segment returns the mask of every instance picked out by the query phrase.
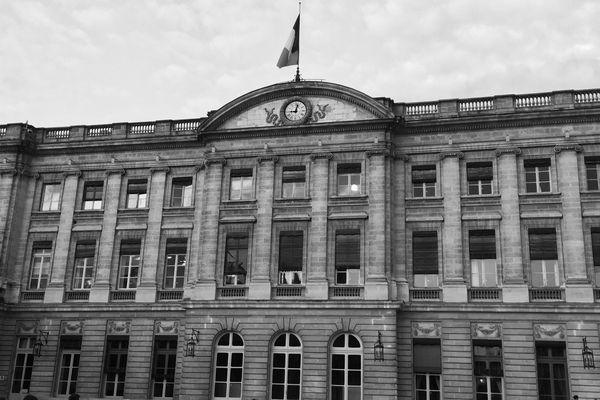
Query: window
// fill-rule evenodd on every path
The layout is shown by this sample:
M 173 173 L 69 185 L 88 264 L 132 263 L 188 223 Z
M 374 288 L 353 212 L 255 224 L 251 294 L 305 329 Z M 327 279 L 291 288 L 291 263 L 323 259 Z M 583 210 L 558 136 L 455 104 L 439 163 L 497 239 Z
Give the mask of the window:
M 303 166 L 291 166 L 287 167 L 284 167 L 282 173 L 282 198 L 300 198 L 305 197 L 306 179 L 306 168 Z
M 472 285 L 474 287 L 493 287 L 497 286 L 496 253 L 495 232 L 492 230 L 473 230 L 469 232 L 469 254 L 470 254 Z
M 242 337 L 236 333 L 230 332 L 220 337 L 217 343 L 216 350 L 214 380 L 214 398 L 235 399 L 242 399 L 242 394 L 243 362 L 244 360 L 244 343 Z
M 413 232 L 413 265 L 414 287 L 439 287 L 438 264 L 438 247 L 437 232 L 433 231 L 425 232 Z
M 166 336 L 164 337 L 158 337 L 155 339 L 154 354 L 152 372 L 153 397 L 158 398 L 172 398 L 174 390 L 175 374 L 177 351 L 177 337 Z
M 599 171 L 600 167 L 600 157 L 585 157 L 586 177 L 587 185 L 587 189 L 591 191 L 595 191 L 600 190 L 600 186 L 599 181 L 600 175 Z
M 193 192 L 192 189 L 192 177 L 183 177 L 181 178 L 174 178 L 172 181 L 172 186 L 171 207 L 191 207 L 192 205 Z
M 302 272 L 303 266 L 303 231 L 287 231 L 285 232 L 281 232 L 279 246 L 279 275 L 278 282 L 280 285 L 299 284 L 303 282 L 303 276 Z
M 104 374 L 104 396 L 108 397 L 123 396 L 126 374 L 129 338 L 108 337 L 106 345 L 106 352 Z
M 600 228 L 592 228 L 591 234 L 592 244 L 592 249 L 594 270 L 595 282 L 597 287 L 600 287 Z
M 44 241 L 42 242 L 34 242 L 33 246 L 32 255 L 31 275 L 30 276 L 28 288 L 34 290 L 45 289 L 47 285 L 49 277 L 52 259 L 52 241 Z
M 248 200 L 253 198 L 253 169 L 241 169 L 239 170 L 231 170 L 230 191 L 230 200 Z
M 76 246 L 75 255 L 73 281 L 73 289 L 75 290 L 90 289 L 92 285 L 94 275 L 95 259 L 95 241 L 79 241 Z
M 422 165 L 420 166 L 412 166 L 412 173 L 413 197 L 434 197 L 436 193 L 435 187 L 436 183 L 436 165 Z
M 361 164 L 341 164 L 337 166 L 337 194 L 340 196 L 353 196 L 361 194 Z
M 503 376 L 502 347 L 501 342 L 491 341 L 474 343 L 473 348 L 473 359 L 476 396 L 476 400 L 503 400 Z
M 133 289 L 137 288 L 138 280 L 140 275 L 141 261 L 140 253 L 141 245 L 141 241 L 139 240 L 124 240 L 121 242 L 120 255 L 120 261 L 118 283 L 118 289 Z
M 145 208 L 147 205 L 147 179 L 134 179 L 128 181 L 127 192 L 127 208 Z
M 77 391 L 77 385 L 81 347 L 81 336 L 63 336 L 60 340 L 60 361 L 59 374 L 57 384 L 57 395 L 68 395 Z
M 42 211 L 58 211 L 60 207 L 60 199 L 61 191 L 60 193 L 61 185 L 58 183 L 43 184 L 43 192 L 41 208 Z
M 294 333 L 282 333 L 274 342 L 272 348 L 271 395 L 271 399 L 276 400 L 299 400 L 300 396 L 302 361 L 302 345 L 299 338 Z
M 535 160 L 526 160 L 524 163 L 525 170 L 526 190 L 527 193 L 540 193 L 551 192 L 550 171 L 551 163 L 549 159 L 537 159 Z
M 529 244 L 532 286 L 537 287 L 558 287 L 560 283 L 558 267 L 558 259 L 556 243 L 556 236 L 555 229 L 529 229 Z
M 492 193 L 493 169 L 491 162 L 474 162 L 472 163 L 467 163 L 467 172 L 468 194 L 471 195 L 483 195 Z
M 360 342 L 355 335 L 348 333 L 344 333 L 335 338 L 332 344 L 331 351 L 330 374 L 330 383 L 331 399 L 340 400 L 358 400 L 362 399 L 362 347 Z
M 186 266 L 187 243 L 187 239 L 168 239 L 166 246 L 166 261 L 165 265 L 164 288 L 167 289 L 178 289 L 183 288 Z
M 335 238 L 335 267 L 336 277 L 335 283 L 339 285 L 360 285 L 360 230 L 354 229 L 349 230 L 337 230 Z
M 228 236 L 226 240 L 226 249 L 224 273 L 224 285 L 242 285 L 246 284 L 248 248 L 248 236 Z
M 101 210 L 103 206 L 102 202 L 103 194 L 103 182 L 86 182 L 84 186 L 83 203 L 83 210 Z
M 439 340 L 433 339 L 420 341 L 413 341 L 413 367 L 415 390 L 415 400 L 442 400 L 441 375 L 441 348 Z
M 536 344 L 537 377 L 538 385 L 538 394 L 540 400 L 568 400 L 569 396 L 567 377 L 567 365 L 566 352 L 564 343 L 541 344 Z
M 34 357 L 33 353 L 33 349 L 35 341 L 35 337 L 19 337 L 17 343 L 17 348 L 15 358 L 15 363 L 11 393 L 21 393 L 21 391 L 29 391 L 31 383 L 32 370 Z

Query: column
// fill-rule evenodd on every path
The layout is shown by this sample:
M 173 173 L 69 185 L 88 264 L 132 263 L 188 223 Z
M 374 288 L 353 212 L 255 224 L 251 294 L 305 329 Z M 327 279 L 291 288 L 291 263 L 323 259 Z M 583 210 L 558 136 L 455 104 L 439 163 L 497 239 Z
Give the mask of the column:
M 502 217 L 500 224 L 501 253 L 503 276 L 503 302 L 529 302 L 528 288 L 524 281 L 521 232 L 517 157 L 521 153 L 520 149 L 513 147 L 504 147 L 496 150 L 498 185 L 501 198 L 501 211 Z
M 441 182 L 444 210 L 444 220 L 442 232 L 443 268 L 443 298 L 445 302 L 467 302 L 467 293 L 464 275 L 462 252 L 462 223 L 460 189 L 460 169 L 459 160 L 463 157 L 463 153 L 456 151 L 441 153 L 440 157 L 442 161 L 441 172 Z
M 152 303 L 156 301 L 157 277 L 158 263 L 161 231 L 166 179 L 169 168 L 164 167 L 162 168 L 151 168 L 151 180 L 149 198 L 149 205 L 147 227 L 144 243 L 142 271 L 141 282 L 136 291 L 136 302 L 147 303 Z
M 195 167 L 196 174 L 195 185 L 193 229 L 190 244 L 190 255 L 188 263 L 188 273 L 187 282 L 184 291 L 184 298 L 196 299 L 198 295 L 196 292 L 196 283 L 198 279 L 200 268 L 200 262 L 201 230 L 202 226 L 200 222 L 201 220 L 205 204 L 204 200 L 205 172 L 204 162 Z
M 368 159 L 368 187 L 369 205 L 368 212 L 369 218 L 367 222 L 366 243 L 367 264 L 365 267 L 365 299 L 370 300 L 387 300 L 389 297 L 389 293 L 385 270 L 387 250 L 386 243 L 386 158 L 390 153 L 385 149 L 366 151 Z
M 391 235 L 393 240 L 392 249 L 392 276 L 396 286 L 396 291 L 397 300 L 409 302 L 409 287 L 406 275 L 406 211 L 405 207 L 406 189 L 406 178 L 405 173 L 406 169 L 405 165 L 408 160 L 407 156 L 400 154 L 395 154 L 394 158 L 392 176 L 392 190 L 391 194 L 392 198 L 393 211 L 391 219 L 392 223 L 392 230 Z
M 555 146 L 558 176 L 558 188 L 561 194 L 562 206 L 562 231 L 560 236 L 562 237 L 563 264 L 566 280 L 566 302 L 593 302 L 593 290 L 587 275 L 585 255 L 582 214 L 577 153 L 582 151 L 581 145 L 573 143 L 567 143 Z
M 106 170 L 107 177 L 106 192 L 104 207 L 104 215 L 99 243 L 98 258 L 96 264 L 96 277 L 90 292 L 89 302 L 108 302 L 110 291 L 110 278 L 112 263 L 113 248 L 115 239 L 115 235 L 122 177 L 126 172 L 122 169 Z
M 221 199 L 221 189 L 223 170 L 226 160 L 221 158 L 208 158 L 205 163 L 205 187 L 203 201 L 203 213 L 202 213 L 200 234 L 201 240 L 200 254 L 201 260 L 200 269 L 196 286 L 198 299 L 207 300 L 214 300 L 216 293 L 216 286 L 215 273 L 217 260 L 219 225 L 219 210 Z
M 270 299 L 271 285 L 270 279 L 271 261 L 272 218 L 274 175 L 274 166 L 278 159 L 276 156 L 270 155 L 258 157 L 257 182 L 257 220 L 254 232 L 251 280 L 249 287 L 249 298 L 254 299 Z
M 8 263 L 5 261 L 7 257 L 7 248 L 6 244 L 8 240 L 6 233 L 8 224 L 9 209 L 14 206 L 11 201 L 13 193 L 13 183 L 18 181 L 14 177 L 17 171 L 13 168 L 9 168 L 7 169 L 0 169 L 0 302 L 4 301 L 3 293 L 6 289 L 8 272 Z
M 45 291 L 44 299 L 44 303 L 62 303 L 65 289 L 65 275 L 71 237 L 71 232 L 73 221 L 78 182 L 81 171 L 70 171 L 64 173 L 64 178 L 63 190 L 61 200 L 61 212 L 59 222 L 58 234 L 57 233 L 50 281 Z
M 310 251 L 307 270 L 306 297 L 313 299 L 328 299 L 327 266 L 327 215 L 329 183 L 329 160 L 333 159 L 333 154 L 326 152 L 320 152 L 311 154 L 312 164 L 310 186 L 310 191 L 312 207 L 309 235 L 309 247 Z

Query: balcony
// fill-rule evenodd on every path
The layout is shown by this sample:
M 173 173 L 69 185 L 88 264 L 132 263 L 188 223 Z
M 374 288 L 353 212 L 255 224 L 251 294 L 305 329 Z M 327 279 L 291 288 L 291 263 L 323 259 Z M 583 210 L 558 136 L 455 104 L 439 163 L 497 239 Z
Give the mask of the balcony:
M 248 288 L 244 286 L 236 286 L 234 285 L 229 287 L 224 287 L 218 288 L 218 297 L 221 299 L 232 299 L 239 298 L 241 299 L 246 297 L 247 295 Z
M 529 288 L 530 300 L 532 302 L 551 302 L 564 301 L 564 290 L 561 288 Z
M 161 301 L 178 301 L 183 299 L 183 290 L 161 290 L 159 291 L 158 292 L 158 300 Z
M 339 298 L 353 299 L 357 299 L 362 297 L 363 287 L 361 286 L 335 286 L 330 288 L 330 298 L 334 298 L 341 299 Z
M 89 297 L 90 293 L 88 290 L 75 290 L 73 291 L 66 291 L 64 295 L 64 301 L 69 302 L 81 301 L 82 302 L 89 301 Z
M 119 290 L 117 291 L 111 291 L 110 296 L 110 301 L 120 302 L 135 301 L 136 295 L 136 291 L 134 290 Z
M 301 286 L 288 285 L 290 286 L 280 286 L 273 288 L 272 296 L 278 298 L 299 297 L 303 297 L 305 287 Z
M 21 301 L 26 301 L 24 302 L 33 301 L 43 301 L 44 299 L 45 292 L 43 291 L 23 291 L 25 292 L 21 292 Z
M 493 288 L 487 287 L 485 288 L 479 287 L 475 288 L 470 288 L 468 291 L 468 299 L 470 302 L 474 302 L 501 301 L 501 296 L 502 290 L 499 288 Z
M 419 288 L 415 289 L 410 289 L 410 301 L 440 301 L 441 299 L 442 290 L 439 288 Z

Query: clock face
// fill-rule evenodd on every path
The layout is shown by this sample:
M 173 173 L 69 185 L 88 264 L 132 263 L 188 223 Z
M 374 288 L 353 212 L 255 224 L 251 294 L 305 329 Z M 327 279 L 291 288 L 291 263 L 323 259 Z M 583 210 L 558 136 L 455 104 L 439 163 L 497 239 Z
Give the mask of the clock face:
M 285 109 L 285 115 L 288 120 L 293 121 L 297 121 L 302 119 L 306 116 L 307 110 L 306 106 L 302 101 L 296 100 L 288 104 Z
M 290 125 L 301 124 L 307 121 L 307 119 L 311 116 L 312 110 L 311 103 L 307 100 L 301 97 L 292 97 L 283 103 L 280 112 L 280 116 L 282 121 L 284 125 Z

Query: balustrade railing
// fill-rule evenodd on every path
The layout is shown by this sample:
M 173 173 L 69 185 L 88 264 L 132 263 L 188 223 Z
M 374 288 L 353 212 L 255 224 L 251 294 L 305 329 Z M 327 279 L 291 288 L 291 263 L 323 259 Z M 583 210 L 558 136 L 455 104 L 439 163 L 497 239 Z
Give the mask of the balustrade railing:
M 429 103 L 425 103 L 407 104 L 405 111 L 405 115 L 409 116 L 428 115 L 435 114 L 439 112 L 438 106 L 438 102 L 431 102 Z
M 21 300 L 24 301 L 43 301 L 45 293 L 44 291 L 23 291 L 25 292 L 21 292 Z
M 247 294 L 247 287 L 222 287 L 217 290 L 219 291 L 218 292 L 219 298 L 245 298 Z
M 441 293 L 442 293 L 441 289 L 410 289 L 410 299 L 414 301 L 437 301 L 441 300 Z
M 495 301 L 500 300 L 501 288 L 470 288 L 468 293 L 470 301 Z
M 564 290 L 560 288 L 530 288 L 529 292 L 530 294 L 530 301 L 564 301 Z
M 130 134 L 134 135 L 138 135 L 151 134 L 155 132 L 155 124 L 153 123 L 135 123 L 137 124 L 132 124 L 129 126 L 129 130 Z
M 548 106 L 552 105 L 552 96 L 549 94 L 542 94 L 540 95 L 535 95 L 517 96 L 515 99 L 515 108 L 522 108 L 537 107 Z
M 182 300 L 184 292 L 181 290 L 160 290 L 162 291 L 158 291 L 158 300 L 161 301 L 175 301 Z
M 0 137 L 3 136 L 5 136 L 7 132 L 7 127 L 5 126 L 0 126 Z
M 70 129 L 68 128 L 56 128 L 58 129 L 53 129 L 46 131 L 46 138 L 49 139 L 62 139 L 69 138 L 70 136 Z
M 89 299 L 90 292 L 86 290 L 77 290 L 73 291 L 66 291 L 64 297 L 65 301 L 88 301 Z
M 117 291 L 111 291 L 110 296 L 110 300 L 113 301 L 134 301 L 136 297 L 136 291 L 132 290 L 119 290 Z
M 186 131 L 192 131 L 194 130 L 201 124 L 202 120 L 186 120 L 182 121 L 176 121 L 173 126 L 173 131 L 177 132 Z
M 575 93 L 574 97 L 574 101 L 576 104 L 589 103 L 600 102 L 600 88 L 599 90 L 595 90 L 581 91 Z
M 300 297 L 303 295 L 304 287 L 300 286 L 280 286 L 274 288 L 274 296 L 277 297 Z
M 331 288 L 330 296 L 336 298 L 357 298 L 361 297 L 362 291 L 362 286 L 335 286 Z
M 479 99 L 468 99 L 459 101 L 459 112 L 482 111 L 486 110 L 490 110 L 494 108 L 494 102 L 493 98 L 483 98 Z
M 108 136 L 112 135 L 112 127 L 110 126 L 93 126 L 88 128 L 87 136 L 91 137 Z

